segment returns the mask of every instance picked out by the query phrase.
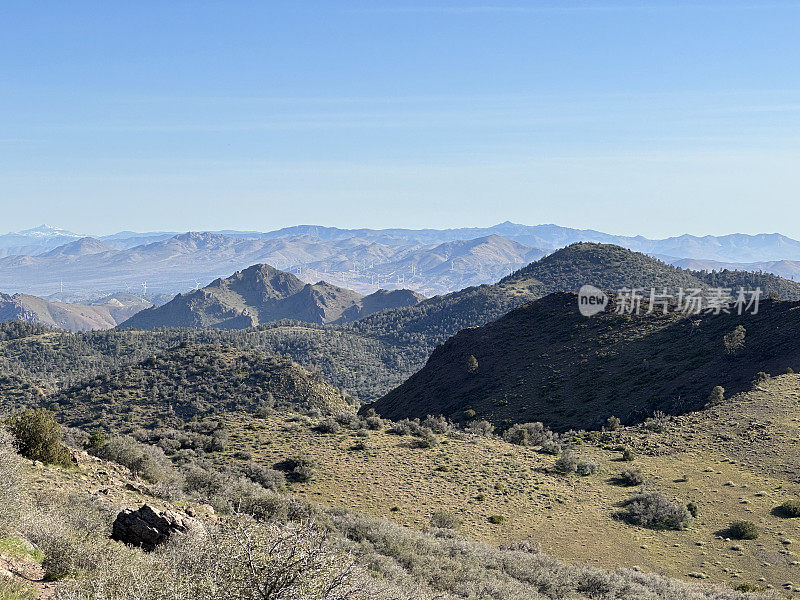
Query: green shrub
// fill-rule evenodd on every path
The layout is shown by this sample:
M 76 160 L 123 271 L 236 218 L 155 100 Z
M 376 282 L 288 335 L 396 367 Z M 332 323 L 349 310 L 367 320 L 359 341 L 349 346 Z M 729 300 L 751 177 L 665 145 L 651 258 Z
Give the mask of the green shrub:
M 609 416 L 606 422 L 606 429 L 609 431 L 618 431 L 621 427 L 621 421 L 618 417 L 614 416 Z
M 785 502 L 778 507 L 777 506 L 776 512 L 781 516 L 788 518 L 796 518 L 800 517 L 800 501 L 792 499 Z
M 759 532 L 755 523 L 745 520 L 738 520 L 740 521 L 735 521 L 730 524 L 728 530 L 729 538 L 740 540 L 753 540 L 759 538 Z
M 488 519 L 489 523 L 497 525 L 501 525 L 505 523 L 507 518 L 501 515 L 491 515 Z
M 88 441 L 88 448 L 92 449 L 101 447 L 107 440 L 107 436 L 103 432 L 99 430 L 94 430 L 90 435 Z
M 625 447 L 622 451 L 621 459 L 626 462 L 631 462 L 635 460 L 635 454 L 631 448 Z
M 17 519 L 20 515 L 22 507 L 22 492 L 20 488 L 22 481 L 21 459 L 15 450 L 12 436 L 0 426 L 0 483 L 0 531 L 0 535 L 13 529 Z
M 6 428 L 16 440 L 19 453 L 23 456 L 32 460 L 37 460 L 47 464 L 69 466 L 73 464 L 71 453 L 62 442 L 62 434 L 61 427 L 57 422 L 53 413 L 45 409 L 29 409 L 9 417 L 6 421 Z
M 697 518 L 697 517 L 699 513 L 699 509 L 698 505 L 694 502 L 691 502 L 687 503 L 686 507 L 692 518 Z

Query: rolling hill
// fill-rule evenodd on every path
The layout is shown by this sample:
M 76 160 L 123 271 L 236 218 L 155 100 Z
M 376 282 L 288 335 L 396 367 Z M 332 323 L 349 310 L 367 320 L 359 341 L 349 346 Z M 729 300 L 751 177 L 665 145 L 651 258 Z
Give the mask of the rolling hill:
M 796 343 L 800 330 L 800 303 L 764 301 L 758 314 L 732 314 L 687 316 L 677 313 L 631 316 L 606 312 L 587 319 L 578 313 L 575 294 L 556 293 L 518 308 L 497 321 L 461 332 L 434 351 L 423 369 L 371 406 L 380 413 L 392 419 L 440 414 L 462 420 L 467 409 L 477 415 L 498 425 L 539 420 L 554 429 L 599 428 L 612 414 L 630 423 L 640 421 L 658 410 L 676 414 L 704 406 L 713 387 L 721 384 L 730 394 L 747 389 L 758 372 L 780 373 L 789 367 L 800 369 L 800 348 Z M 732 355 L 726 352 L 724 337 L 740 324 L 746 331 L 744 346 Z
M 213 345 L 198 345 L 184 343 L 138 363 L 132 364 L 63 390 L 50 398 L 62 421 L 72 425 L 99 424 L 118 430 L 133 422 L 143 423 L 155 420 L 188 419 L 236 411 L 252 412 L 259 408 L 291 407 L 297 410 L 319 409 L 327 412 L 349 406 L 339 391 L 308 370 L 283 357 L 256 352 L 245 352 Z

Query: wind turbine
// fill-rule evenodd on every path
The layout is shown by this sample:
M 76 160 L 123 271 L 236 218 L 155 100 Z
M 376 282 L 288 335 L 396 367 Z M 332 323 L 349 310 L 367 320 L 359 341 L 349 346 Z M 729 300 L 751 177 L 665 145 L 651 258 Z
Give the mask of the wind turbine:
M 194 291 L 198 290 L 200 287 L 200 283 L 195 278 L 195 284 Z
M 145 295 L 146 297 L 147 291 L 147 283 L 145 280 L 143 283 L 142 281 L 143 295 Z

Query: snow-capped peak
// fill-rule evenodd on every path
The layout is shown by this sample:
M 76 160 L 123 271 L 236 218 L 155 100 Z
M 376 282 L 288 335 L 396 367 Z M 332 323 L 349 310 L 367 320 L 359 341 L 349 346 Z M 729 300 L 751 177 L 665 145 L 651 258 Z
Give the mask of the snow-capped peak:
M 62 237 L 68 237 L 79 238 L 83 236 L 64 229 L 44 224 L 43 224 L 37 227 L 17 232 L 18 235 L 29 237 L 47 239 L 47 238 Z

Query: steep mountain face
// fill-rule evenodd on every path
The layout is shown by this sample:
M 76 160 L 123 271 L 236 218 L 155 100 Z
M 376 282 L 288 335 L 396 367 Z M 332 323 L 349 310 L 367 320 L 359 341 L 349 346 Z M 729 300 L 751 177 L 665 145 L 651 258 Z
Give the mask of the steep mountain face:
M 342 323 L 385 309 L 419 303 L 421 297 L 413 292 L 401 291 L 394 293 L 380 292 L 364 297 L 353 291 L 321 282 L 314 284 L 305 284 L 293 275 L 263 264 L 253 266 L 224 279 L 217 279 L 207 287 L 185 294 L 181 294 L 163 306 L 140 312 L 122 325 L 126 328 L 149 329 L 160 327 L 215 327 L 225 329 L 242 329 L 284 319 L 292 319 L 317 324 Z
M 800 369 L 800 347 L 796 342 L 800 333 L 800 303 L 764 301 L 758 314 L 684 316 L 678 313 L 631 316 L 608 312 L 588 318 L 579 315 L 575 294 L 557 293 L 518 308 L 501 319 L 483 327 L 464 330 L 435 350 L 423 369 L 372 406 L 387 418 L 418 417 L 438 413 L 460 420 L 469 408 L 478 416 L 499 424 L 540 420 L 554 429 L 597 428 L 612 414 L 630 423 L 640 420 L 658 410 L 678 414 L 704 405 L 713 387 L 721 384 L 730 394 L 747 389 L 758 372 L 781 373 L 788 367 Z M 724 338 L 740 324 L 746 329 L 744 346 L 732 354 L 727 353 Z
M 97 301 L 91 305 L 73 304 L 49 301 L 36 297 L 22 294 L 8 295 L 0 293 L 0 322 L 17 321 L 37 323 L 71 331 L 87 331 L 109 329 L 123 322 L 139 311 L 153 305 L 141 297 L 121 298 L 113 296 Z

